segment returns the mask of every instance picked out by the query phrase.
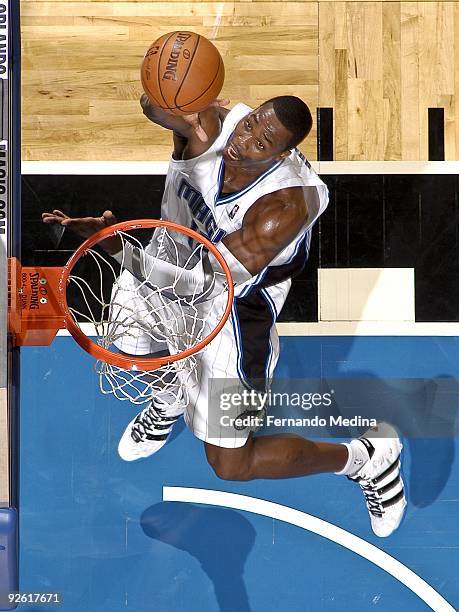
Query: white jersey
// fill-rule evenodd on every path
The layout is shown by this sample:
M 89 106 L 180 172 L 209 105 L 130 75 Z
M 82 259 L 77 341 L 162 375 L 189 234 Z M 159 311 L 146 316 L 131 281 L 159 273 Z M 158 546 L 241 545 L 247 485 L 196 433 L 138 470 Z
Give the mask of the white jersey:
M 287 158 L 275 163 L 247 186 L 234 193 L 221 193 L 224 175 L 224 161 L 221 153 L 240 119 L 253 109 L 239 102 L 229 113 L 223 122 L 221 132 L 210 148 L 199 156 L 191 159 L 170 161 L 162 204 L 162 218 L 190 227 L 217 244 L 224 236 L 240 229 L 247 211 L 261 196 L 289 187 L 303 187 L 308 209 L 308 219 L 293 241 L 274 258 L 267 267 L 245 284 L 237 287 L 236 295 L 242 296 L 255 286 L 270 286 L 287 280 L 303 267 L 309 250 L 310 229 L 328 204 L 328 189 L 301 153 L 295 148 Z
M 226 117 L 220 134 L 212 146 L 200 156 L 189 160 L 170 162 L 162 205 L 163 218 L 195 229 L 216 243 L 226 235 L 241 228 L 246 211 L 263 195 L 288 187 L 303 187 L 309 213 L 308 220 L 293 241 L 275 257 L 266 268 L 246 283 L 237 286 L 232 311 L 222 330 L 196 357 L 196 367 L 192 372 L 192 377 L 184 379 L 187 400 L 183 399 L 184 416 L 188 426 L 198 438 L 222 447 L 235 448 L 244 445 L 251 429 L 238 430 L 220 426 L 216 410 L 210 399 L 212 380 L 227 381 L 229 393 L 248 388 L 265 389 L 270 384 L 279 355 L 279 342 L 275 322 L 288 294 L 291 282 L 290 277 L 302 269 L 308 256 L 311 228 L 328 203 L 328 189 L 300 153 L 295 149 L 288 158 L 275 163 L 249 185 L 235 193 L 223 194 L 221 190 L 224 173 L 222 151 L 237 123 L 252 109 L 239 103 Z M 119 310 L 118 318 L 125 323 L 131 320 L 137 322 L 137 327 L 115 341 L 118 348 L 128 354 L 144 355 L 167 349 L 174 352 L 167 342 L 159 343 L 145 330 L 156 329 L 158 315 L 151 311 L 145 312 L 145 301 L 137 279 L 126 270 L 117 283 Z M 152 254 L 163 248 L 168 253 L 172 248 L 171 259 L 186 260 L 194 246 L 175 232 L 173 246 L 164 246 L 160 239 L 162 233 L 157 231 L 146 250 Z M 200 304 L 199 309 L 206 309 L 204 337 L 218 324 L 226 302 L 226 294 L 222 293 L 214 299 Z M 168 404 L 168 398 L 155 394 L 156 401 Z M 234 417 L 239 416 L 240 409 L 233 405 Z

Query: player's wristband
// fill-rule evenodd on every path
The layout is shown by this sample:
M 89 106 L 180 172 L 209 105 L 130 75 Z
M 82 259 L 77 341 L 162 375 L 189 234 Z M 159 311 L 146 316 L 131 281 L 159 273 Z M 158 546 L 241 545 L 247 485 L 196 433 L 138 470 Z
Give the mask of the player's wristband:
M 202 300 L 211 299 L 222 292 L 225 278 L 218 261 L 212 253 L 205 256 L 191 269 L 186 269 L 148 254 L 142 249 L 126 241 L 122 251 L 111 255 L 115 260 L 128 270 L 141 282 L 149 282 L 160 287 L 174 286 L 178 295 L 187 296 L 193 296 Z M 229 266 L 234 284 L 241 284 L 253 277 L 248 271 L 223 243 L 218 243 L 217 247 Z
M 204 291 L 209 280 L 206 277 L 213 272 L 209 270 L 207 275 L 201 261 L 193 269 L 186 269 L 148 254 L 142 249 L 126 241 L 123 250 L 111 256 L 128 270 L 141 282 L 147 281 L 159 287 L 163 287 L 174 286 L 179 295 L 192 295 Z

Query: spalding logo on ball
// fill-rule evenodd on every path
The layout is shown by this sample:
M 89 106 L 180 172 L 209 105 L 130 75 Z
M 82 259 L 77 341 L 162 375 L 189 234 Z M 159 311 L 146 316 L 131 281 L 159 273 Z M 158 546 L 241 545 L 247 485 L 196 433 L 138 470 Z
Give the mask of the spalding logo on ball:
M 160 107 L 177 115 L 190 114 L 201 111 L 217 98 L 222 88 L 224 80 L 224 66 L 220 54 L 214 45 L 206 38 L 193 32 L 183 31 L 178 31 L 163 35 L 151 45 L 145 55 L 141 68 L 141 80 L 143 88 L 153 105 Z

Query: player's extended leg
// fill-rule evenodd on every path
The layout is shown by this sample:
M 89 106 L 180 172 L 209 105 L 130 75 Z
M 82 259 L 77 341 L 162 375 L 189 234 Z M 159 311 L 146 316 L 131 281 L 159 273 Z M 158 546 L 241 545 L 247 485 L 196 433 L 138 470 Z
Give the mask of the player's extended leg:
M 250 437 L 244 446 L 235 449 L 220 447 L 205 443 L 207 459 L 219 477 L 226 480 L 250 480 L 260 478 L 272 479 L 296 477 L 325 472 L 339 472 L 345 465 L 348 458 L 348 451 L 345 445 L 310 441 L 295 435 L 277 435 L 273 436 Z M 365 456 L 362 449 L 362 456 Z
M 223 395 L 236 398 L 246 388 L 241 379 L 241 373 L 248 380 L 260 382 L 260 372 L 266 376 L 265 381 L 271 381 L 279 353 L 279 343 L 270 308 L 264 316 L 264 292 L 253 292 L 246 298 L 236 300 L 236 311 L 230 321 L 200 358 L 200 384 L 199 395 L 191 393 L 184 417 L 189 428 L 204 442 L 208 460 L 218 476 L 227 480 L 249 480 L 259 478 L 281 478 L 296 477 L 323 472 L 334 472 L 348 477 L 359 484 L 364 494 L 373 530 L 379 537 L 389 536 L 401 522 L 406 504 L 403 483 L 400 473 L 400 454 L 402 446 L 395 430 L 387 424 L 381 424 L 365 433 L 361 438 L 344 445 L 312 441 L 293 435 L 262 436 L 254 437 L 248 428 L 240 429 L 231 424 L 233 418 L 248 414 L 238 401 L 222 404 Z M 270 300 L 279 304 L 283 299 L 276 300 L 276 288 L 270 288 Z
M 341 475 L 345 475 L 359 484 L 364 494 L 373 530 L 380 537 L 387 537 L 397 528 L 402 520 L 406 503 L 403 483 L 400 472 L 400 455 L 402 446 L 394 428 L 382 422 L 377 428 L 369 430 L 362 437 L 347 444 L 338 444 L 310 441 L 297 436 L 277 436 L 249 437 L 245 445 L 238 448 L 224 448 L 205 443 L 207 459 L 220 478 L 230 480 L 248 480 L 260 478 L 288 478 L 326 472 L 334 472 Z

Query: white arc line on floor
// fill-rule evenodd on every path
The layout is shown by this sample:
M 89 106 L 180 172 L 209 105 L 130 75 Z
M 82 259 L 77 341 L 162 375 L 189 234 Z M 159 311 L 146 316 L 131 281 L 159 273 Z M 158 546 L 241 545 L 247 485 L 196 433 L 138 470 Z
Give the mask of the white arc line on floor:
M 283 505 L 248 496 L 215 490 L 181 487 L 163 486 L 163 501 L 170 501 L 203 504 L 225 507 L 248 512 L 275 519 L 288 523 L 317 534 L 350 550 L 371 562 L 391 575 L 403 584 L 420 598 L 435 612 L 455 612 L 454 608 L 436 591 L 426 582 L 406 566 L 379 548 L 345 530 L 319 518 Z

